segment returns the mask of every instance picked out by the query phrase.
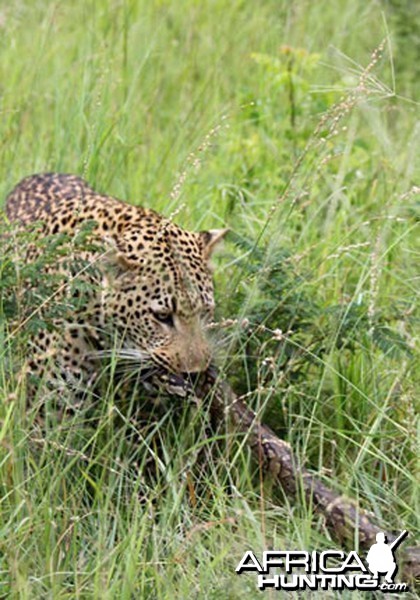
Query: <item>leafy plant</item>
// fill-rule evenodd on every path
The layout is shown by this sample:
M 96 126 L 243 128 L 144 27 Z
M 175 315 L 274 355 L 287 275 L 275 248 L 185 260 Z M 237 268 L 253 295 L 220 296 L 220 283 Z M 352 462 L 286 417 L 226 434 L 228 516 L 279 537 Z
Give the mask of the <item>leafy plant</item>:
M 100 251 L 98 245 L 92 242 L 93 222 L 85 222 L 74 237 L 63 234 L 55 235 L 44 235 L 42 223 L 35 223 L 23 228 L 18 228 L 14 225 L 4 226 L 0 234 L 2 241 L 0 253 L 0 326 L 6 327 L 10 333 L 10 341 L 23 341 L 29 334 L 33 334 L 42 329 L 52 330 L 57 321 L 85 307 L 92 292 L 92 281 L 87 282 L 84 276 L 88 270 L 91 275 L 98 269 L 88 257 L 90 251 Z M 19 332 L 19 337 L 13 334 Z
M 267 363 L 267 356 L 276 365 L 276 374 L 280 369 L 289 384 L 307 377 L 310 368 L 314 378 L 318 377 L 313 371 L 314 367 L 322 371 L 324 356 L 332 352 L 352 351 L 372 345 L 391 359 L 401 360 L 413 356 L 409 338 L 398 331 L 395 326 L 404 316 L 395 306 L 389 304 L 388 309 L 372 313 L 368 301 L 360 299 L 343 301 L 339 304 L 324 305 L 319 295 L 316 284 L 308 271 L 301 272 L 294 263 L 292 252 L 285 248 L 267 249 L 256 245 L 253 241 L 237 235 L 231 238 L 245 256 L 241 265 L 241 282 L 229 307 L 229 314 L 237 314 L 240 320 L 245 315 L 249 324 L 244 328 L 238 328 L 237 341 L 240 361 L 244 354 L 249 379 L 247 384 L 255 387 L 261 383 L 261 366 Z

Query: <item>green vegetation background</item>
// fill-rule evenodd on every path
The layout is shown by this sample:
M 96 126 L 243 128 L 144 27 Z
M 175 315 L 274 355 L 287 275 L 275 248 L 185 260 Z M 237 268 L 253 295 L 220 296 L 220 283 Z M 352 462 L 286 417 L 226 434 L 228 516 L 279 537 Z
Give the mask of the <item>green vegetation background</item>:
M 220 327 L 214 332 L 218 361 L 233 384 L 277 431 L 292 443 L 301 460 L 335 488 L 359 500 L 387 529 L 410 531 L 413 544 L 418 526 L 418 474 L 416 341 L 419 181 L 419 71 L 420 37 L 415 3 L 403 0 L 377 1 L 190 0 L 50 2 L 50 1 L 0 2 L 0 203 L 23 175 L 54 170 L 81 174 L 100 191 L 160 210 L 187 228 L 230 226 L 232 232 L 215 264 Z M 259 483 L 259 475 L 242 444 L 211 433 L 205 408 L 170 406 L 141 428 L 136 447 L 126 441 L 137 425 L 114 426 L 112 390 L 103 400 L 100 427 L 80 433 L 80 422 L 53 427 L 40 436 L 25 405 L 24 390 L 6 368 L 13 346 L 8 337 L 1 354 L 0 457 L 0 598 L 259 598 L 253 577 L 233 573 L 245 549 L 326 549 L 334 544 L 311 506 L 294 506 Z M 3 277 L 8 259 L 1 252 Z M 156 464 L 153 477 L 148 472 L 149 462 Z

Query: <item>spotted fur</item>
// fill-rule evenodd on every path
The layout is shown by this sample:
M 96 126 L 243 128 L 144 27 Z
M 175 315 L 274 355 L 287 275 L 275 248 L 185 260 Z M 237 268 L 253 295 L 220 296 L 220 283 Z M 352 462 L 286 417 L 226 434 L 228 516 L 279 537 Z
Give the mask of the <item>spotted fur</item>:
M 214 300 L 212 277 L 209 262 L 211 251 L 227 230 L 218 230 L 198 233 L 186 231 L 152 210 L 127 204 L 117 199 L 97 193 L 83 179 L 72 175 L 48 173 L 28 177 L 21 181 L 6 199 L 6 214 L 11 221 L 18 221 L 23 226 L 40 220 L 43 224 L 43 233 L 74 235 L 85 221 L 95 221 L 92 238 L 101 245 L 101 250 L 89 252 L 88 258 L 99 265 L 100 279 L 99 286 L 91 280 L 93 292 L 88 303 L 68 321 L 57 324 L 56 334 L 39 333 L 32 342 L 36 351 L 31 363 L 32 372 L 45 373 L 47 362 L 54 361 L 67 381 L 84 385 L 95 379 L 103 357 L 111 354 L 116 346 L 121 356 L 132 363 L 133 367 L 150 362 L 177 374 L 202 371 L 209 364 L 211 353 L 204 331 L 204 323 L 213 316 Z

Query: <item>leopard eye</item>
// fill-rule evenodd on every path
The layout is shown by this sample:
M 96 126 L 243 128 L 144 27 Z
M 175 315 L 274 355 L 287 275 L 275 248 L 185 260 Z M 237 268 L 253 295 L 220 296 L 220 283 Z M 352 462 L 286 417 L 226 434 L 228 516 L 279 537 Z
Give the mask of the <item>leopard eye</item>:
M 173 327 L 174 327 L 173 315 L 170 313 L 154 311 L 152 311 L 153 314 L 156 319 L 160 322 L 168 326 Z

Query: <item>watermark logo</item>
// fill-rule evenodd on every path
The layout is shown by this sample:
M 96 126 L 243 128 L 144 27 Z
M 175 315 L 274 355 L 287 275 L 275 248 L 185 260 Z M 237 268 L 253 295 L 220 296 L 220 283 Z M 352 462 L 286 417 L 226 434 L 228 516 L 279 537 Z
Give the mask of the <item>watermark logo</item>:
M 379 532 L 376 536 L 376 543 L 372 545 L 367 554 L 365 561 L 354 551 L 348 552 L 333 550 L 327 550 L 322 552 L 290 551 L 263 551 L 261 562 L 252 551 L 246 551 L 236 568 L 237 575 L 251 572 L 258 573 L 257 586 L 259 590 L 271 589 L 282 590 L 341 590 L 345 589 L 354 590 L 380 590 L 384 592 L 401 592 L 408 591 L 408 584 L 394 581 L 398 568 L 395 556 L 396 549 L 407 536 L 409 532 L 403 531 L 392 543 L 388 544 L 384 532 Z
M 372 545 L 366 557 L 369 569 L 375 578 L 378 579 L 380 574 L 385 574 L 385 583 L 392 584 L 398 568 L 394 555 L 394 551 L 397 547 L 408 534 L 408 531 L 404 531 L 388 546 L 384 532 L 378 532 L 376 536 L 376 542 L 378 543 Z

